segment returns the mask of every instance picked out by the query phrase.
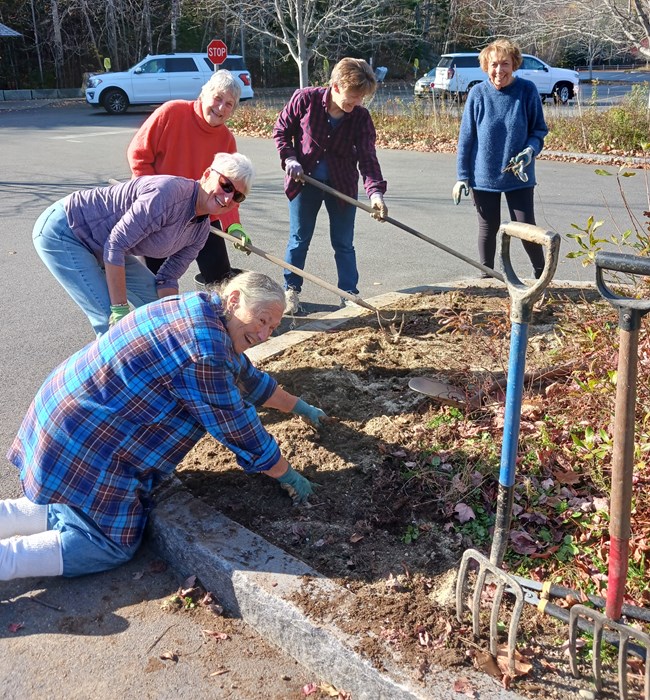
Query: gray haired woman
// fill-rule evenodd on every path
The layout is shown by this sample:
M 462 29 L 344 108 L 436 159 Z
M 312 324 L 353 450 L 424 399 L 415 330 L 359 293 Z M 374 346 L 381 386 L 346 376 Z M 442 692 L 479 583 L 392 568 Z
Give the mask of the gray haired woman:
M 327 417 L 324 412 L 282 389 L 271 376 L 255 368 L 243 352 L 267 339 L 281 321 L 284 308 L 284 290 L 266 275 L 249 271 L 232 278 L 220 293 L 194 293 L 172 296 L 137 309 L 109 331 L 62 363 L 45 381 L 31 405 L 7 456 L 19 470 L 24 497 L 0 501 L 0 581 L 35 576 L 76 576 L 111 569 L 131 559 L 141 541 L 157 485 L 175 469 L 192 447 L 208 432 L 234 453 L 237 463 L 248 473 L 262 473 L 278 481 L 298 503 L 309 498 L 313 484 L 292 468 L 258 418 L 257 408 L 262 406 L 296 414 L 318 427 Z
M 165 103 L 155 110 L 135 134 L 128 148 L 127 157 L 133 176 L 161 174 L 181 176 L 197 180 L 205 168 L 209 166 L 214 153 L 220 152 L 233 153 L 237 151 L 235 138 L 226 123 L 237 109 L 241 94 L 241 88 L 236 78 L 228 70 L 218 70 L 204 85 L 197 100 L 173 100 Z M 199 270 L 197 282 L 209 284 L 223 281 L 232 272 L 225 241 L 217 236 L 208 237 L 204 247 L 199 253 L 197 259 Z M 214 223 L 224 231 L 249 241 L 241 224 L 238 210 L 233 210 L 219 217 L 212 217 Z M 159 257 L 145 256 L 147 267 L 155 273 L 165 260 Z
M 217 153 L 198 180 L 162 175 L 139 177 L 117 185 L 74 192 L 52 205 L 38 218 L 33 231 L 33 241 L 38 254 L 57 280 L 87 316 L 96 334 L 100 335 L 130 312 L 130 305 L 137 307 L 179 291 L 178 281 L 203 247 L 210 234 L 210 216 L 218 217 L 238 207 L 249 192 L 254 174 L 251 160 L 240 154 Z M 149 255 L 166 259 L 155 275 L 137 257 Z

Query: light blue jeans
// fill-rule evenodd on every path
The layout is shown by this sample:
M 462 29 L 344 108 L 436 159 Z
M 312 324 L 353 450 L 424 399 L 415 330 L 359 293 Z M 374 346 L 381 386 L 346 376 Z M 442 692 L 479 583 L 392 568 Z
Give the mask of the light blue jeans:
M 64 577 L 72 577 L 109 570 L 129 561 L 136 553 L 141 541 L 128 547 L 119 545 L 108 538 L 92 520 L 76 509 L 62 504 L 50 504 L 48 508 L 48 530 L 56 530 L 60 531 Z
M 88 318 L 95 332 L 98 336 L 108 331 L 111 304 L 104 269 L 95 255 L 79 241 L 69 227 L 61 199 L 43 212 L 36 221 L 33 230 L 33 243 L 39 256 L 53 275 Z M 128 300 L 135 308 L 158 299 L 155 282 L 155 276 L 134 256 L 128 254 L 125 258 L 125 269 Z
M 358 295 L 357 283 L 359 277 L 356 262 L 356 255 L 353 243 L 356 207 L 309 184 L 305 184 L 298 195 L 289 202 L 290 228 L 289 239 L 285 253 L 285 261 L 300 269 L 304 269 L 308 250 L 314 231 L 317 217 L 323 201 L 328 212 L 330 224 L 330 241 L 334 251 L 338 277 L 338 289 Z M 303 278 L 288 270 L 284 271 L 285 288 L 301 291 Z

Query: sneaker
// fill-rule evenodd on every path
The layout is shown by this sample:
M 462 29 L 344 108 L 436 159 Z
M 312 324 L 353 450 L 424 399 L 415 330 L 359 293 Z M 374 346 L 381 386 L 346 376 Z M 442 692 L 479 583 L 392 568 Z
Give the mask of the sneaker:
M 299 312 L 301 307 L 300 308 L 299 294 L 297 290 L 293 289 L 285 289 L 285 300 L 286 304 L 285 309 L 285 314 L 289 315 L 293 315 Z
M 340 308 L 358 307 L 358 304 L 354 301 L 347 298 L 341 297 L 340 300 Z
M 194 276 L 195 288 L 199 291 L 204 291 L 206 288 L 206 284 L 203 276 L 200 272 Z

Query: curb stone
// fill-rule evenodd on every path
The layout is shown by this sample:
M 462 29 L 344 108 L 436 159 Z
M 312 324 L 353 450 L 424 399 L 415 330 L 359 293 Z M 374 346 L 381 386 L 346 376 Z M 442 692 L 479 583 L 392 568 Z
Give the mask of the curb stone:
M 336 687 L 350 691 L 354 700 L 459 700 L 468 696 L 453 691 L 454 681 L 461 676 L 469 678 L 480 694 L 499 700 L 524 700 L 523 696 L 504 689 L 489 676 L 465 668 L 454 673 L 432 666 L 426 685 L 419 684 L 399 668 L 399 655 L 387 645 L 385 667 L 379 670 L 357 651 L 365 636 L 345 633 L 338 624 L 345 618 L 355 594 L 324 577 L 302 562 L 192 496 L 174 479 L 173 485 L 153 512 L 150 519 L 149 532 L 155 546 L 181 576 L 196 574 L 206 588 L 215 594 L 228 613 L 242 618 L 267 640 L 279 647 L 319 677 Z M 346 307 L 293 331 L 272 339 L 248 352 L 254 362 L 270 357 L 319 333 L 335 328 L 351 318 L 372 312 L 360 307 Z M 499 281 L 470 279 L 384 294 L 369 300 L 378 310 L 416 292 L 444 292 L 472 287 L 503 287 Z M 311 621 L 291 598 L 303 590 L 308 580 L 310 595 L 327 601 L 323 608 L 331 611 L 327 619 L 317 622 Z M 556 282 L 552 287 L 594 289 L 594 284 L 581 282 Z

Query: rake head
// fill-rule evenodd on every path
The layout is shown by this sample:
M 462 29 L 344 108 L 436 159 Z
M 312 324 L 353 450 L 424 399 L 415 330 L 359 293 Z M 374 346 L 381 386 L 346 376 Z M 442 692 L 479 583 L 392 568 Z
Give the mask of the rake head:
M 570 611 L 569 624 L 569 642 L 570 668 L 575 678 L 581 677 L 577 665 L 577 627 L 584 627 L 584 620 L 593 625 L 592 667 L 595 687 L 598 692 L 602 692 L 601 649 L 604 633 L 607 640 L 619 646 L 618 663 L 618 674 L 619 696 L 622 700 L 627 700 L 628 696 L 627 671 L 627 661 L 629 652 L 645 658 L 645 673 L 644 694 L 645 700 L 650 700 L 650 636 L 643 632 L 632 627 L 613 621 L 604 614 L 580 604 L 573 606 Z M 630 643 L 633 639 L 632 649 Z
M 481 594 L 486 583 L 496 583 L 496 588 L 490 616 L 489 637 L 490 644 L 489 651 L 496 658 L 498 635 L 497 626 L 503 595 L 506 589 L 515 596 L 515 602 L 512 610 L 509 627 L 507 648 L 508 656 L 509 673 L 513 678 L 515 674 L 515 655 L 516 635 L 520 617 L 524 607 L 524 593 L 522 587 L 514 578 L 491 563 L 489 559 L 476 550 L 471 549 L 464 552 L 459 570 L 456 588 L 456 613 L 458 621 L 462 623 L 462 614 L 465 607 L 468 574 L 470 561 L 478 564 L 478 572 L 471 603 L 469 607 L 472 617 L 473 635 L 478 638 L 480 634 L 480 610 Z

